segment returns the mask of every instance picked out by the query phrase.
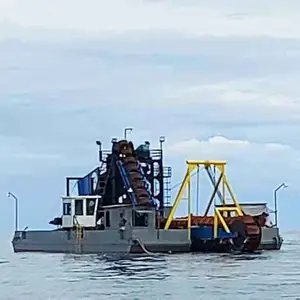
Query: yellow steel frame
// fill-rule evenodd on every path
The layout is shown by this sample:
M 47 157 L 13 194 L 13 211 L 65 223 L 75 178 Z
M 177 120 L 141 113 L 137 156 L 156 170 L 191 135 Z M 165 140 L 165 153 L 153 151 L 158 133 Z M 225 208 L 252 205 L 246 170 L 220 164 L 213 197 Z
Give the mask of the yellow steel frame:
M 214 211 L 214 238 L 218 237 L 218 232 L 219 220 L 224 229 L 227 233 L 230 233 L 230 230 L 224 219 L 221 212 L 229 212 L 233 211 L 234 212 L 238 215 L 242 215 L 240 212 L 238 207 L 229 207 L 223 206 L 225 207 L 216 207 Z
M 213 193 L 210 198 L 208 205 L 203 216 L 207 216 L 212 205 L 214 199 L 221 185 L 222 187 L 222 207 L 215 207 L 214 212 L 214 237 L 216 238 L 218 235 L 218 226 L 220 221 L 225 231 L 229 233 L 230 231 L 222 215 L 225 212 L 229 212 L 233 211 L 239 216 L 243 215 L 243 213 L 238 202 L 235 197 L 228 181 L 227 177 L 225 173 L 225 169 L 226 161 L 219 161 L 201 160 L 199 161 L 187 161 L 187 171 L 181 186 L 176 197 L 175 201 L 171 210 L 164 228 L 165 230 L 169 229 L 175 213 L 177 209 L 179 204 L 182 199 L 186 188 L 188 189 L 188 216 L 187 220 L 188 224 L 188 236 L 190 240 L 191 234 L 191 175 L 194 170 L 199 166 L 203 166 L 207 168 L 211 166 L 216 167 L 219 171 L 220 175 L 215 187 Z M 225 195 L 226 188 L 231 197 L 234 206 L 227 206 Z

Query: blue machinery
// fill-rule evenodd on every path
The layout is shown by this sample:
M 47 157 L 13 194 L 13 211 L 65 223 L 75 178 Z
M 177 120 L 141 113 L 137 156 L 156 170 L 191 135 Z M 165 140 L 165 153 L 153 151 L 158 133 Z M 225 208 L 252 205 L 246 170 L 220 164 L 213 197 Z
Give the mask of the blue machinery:
M 122 162 L 119 160 L 117 160 L 116 163 L 120 172 L 123 182 L 125 185 L 127 191 L 132 204 L 135 205 L 137 205 L 137 201 L 136 198 L 135 193 L 134 193 L 130 191 L 131 187 L 130 182 L 128 178 L 128 176 Z
M 116 204 L 120 196 L 126 192 L 129 199 L 125 202 L 136 206 L 139 202 L 139 196 L 135 192 L 131 192 L 131 189 L 135 191 L 136 181 L 140 180 L 139 186 L 143 185 L 148 198 L 156 206 L 156 201 L 160 201 L 160 207 L 163 208 L 164 204 L 164 193 L 167 200 L 170 192 L 170 180 L 171 174 L 170 167 L 164 167 L 162 159 L 162 149 L 155 149 L 150 151 L 150 157 L 139 156 L 136 160 L 136 170 L 133 172 L 138 172 L 141 176 L 137 180 L 136 174 L 132 182 L 131 174 L 132 170 L 127 170 L 127 166 L 119 156 L 114 154 L 113 149 L 110 151 L 102 150 L 100 146 L 99 151 L 99 158 L 101 165 L 83 177 L 68 177 L 66 184 L 66 195 L 70 196 L 76 187 L 78 193 L 74 193 L 80 196 L 91 195 L 102 195 L 101 205 L 111 205 Z M 143 163 L 147 169 L 145 173 Z M 75 182 L 70 186 L 71 181 Z M 119 141 L 123 143 L 126 141 Z

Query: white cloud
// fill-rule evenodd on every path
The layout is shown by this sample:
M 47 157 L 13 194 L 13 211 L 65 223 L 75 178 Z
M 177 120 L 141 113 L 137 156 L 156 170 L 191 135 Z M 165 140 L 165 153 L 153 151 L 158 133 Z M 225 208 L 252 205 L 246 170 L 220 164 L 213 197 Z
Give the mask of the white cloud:
M 294 201 L 288 197 L 297 197 L 300 190 L 298 182 L 298 175 L 300 171 L 300 151 L 289 146 L 277 143 L 257 143 L 246 140 L 230 139 L 223 136 L 214 136 L 208 139 L 199 140 L 197 139 L 182 140 L 170 145 L 166 145 L 166 153 L 169 162 L 173 162 L 172 166 L 175 171 L 172 180 L 173 184 L 182 182 L 185 166 L 184 162 L 187 160 L 222 160 L 227 162 L 226 171 L 229 181 L 235 195 L 240 202 L 266 202 L 273 208 L 273 190 L 282 182 L 286 182 L 289 187 L 285 193 L 280 194 L 280 198 L 285 198 L 285 203 L 281 202 L 280 207 L 285 209 L 281 215 L 285 221 L 285 228 L 289 227 L 288 220 L 289 210 L 286 208 Z M 203 210 L 212 193 L 212 187 L 204 171 L 200 171 L 200 201 L 201 211 Z M 196 192 L 196 180 L 194 175 L 192 182 L 193 200 Z M 175 197 L 179 187 L 173 191 L 173 197 Z
M 178 142 L 167 147 L 168 151 L 170 155 L 184 155 L 188 157 L 194 157 L 190 159 L 200 160 L 205 159 L 212 160 L 219 159 L 217 160 L 230 159 L 242 159 L 246 161 L 251 161 L 256 160 L 258 164 L 260 163 L 270 156 L 275 156 L 279 155 L 279 157 L 284 159 L 291 155 L 295 158 L 300 157 L 300 153 L 289 146 L 276 143 L 252 143 L 247 140 L 239 140 L 229 139 L 223 136 L 214 136 L 206 140 L 202 140 L 194 139 Z
M 121 137 L 125 126 L 135 127 L 132 135 L 135 144 L 149 139 L 156 147 L 159 134 L 167 135 L 165 159 L 174 167 L 174 181 L 181 179 L 180 168 L 185 159 L 226 159 L 229 164 L 228 168 L 242 197 L 253 200 L 253 194 L 270 199 L 274 185 L 286 179 L 296 190 L 299 171 L 300 143 L 298 136 L 300 124 L 299 56 L 300 42 L 298 10 L 300 1 L 252 1 L 247 3 L 239 1 L 163 1 L 152 3 L 148 1 L 32 1 L 0 1 L 0 134 L 1 190 L 17 189 L 21 195 L 26 190 L 30 199 L 43 180 L 48 180 L 50 172 L 59 174 L 51 190 L 52 194 L 45 201 L 53 201 L 53 195 L 60 195 L 65 175 L 82 175 L 97 164 L 97 149 L 93 141 L 100 139 L 109 149 L 111 136 Z M 38 176 L 43 175 L 38 184 L 29 185 L 30 179 Z M 41 194 L 49 187 L 48 183 L 39 189 Z M 20 177 L 29 179 L 26 185 Z
M 241 4 L 236 1 L 225 1 L 217 5 L 209 1 L 158 1 L 120 1 L 114 0 L 102 2 L 96 0 L 82 1 L 78 0 L 48 1 L 36 1 L 32 0 L 22 1 L 2 0 L 0 4 L 0 20 L 24 27 L 41 27 L 45 28 L 86 31 L 99 34 L 116 34 L 126 31 L 156 30 L 175 31 L 190 35 L 199 36 L 210 35 L 219 36 L 240 35 L 244 36 L 263 35 L 278 37 L 294 37 L 299 38 L 299 19 L 297 13 L 298 2 L 293 1 L 285 1 L 283 6 L 282 1 L 265 1 L 264 6 L 259 0 Z M 8 34 L 3 30 L 2 35 Z M 15 31 L 11 27 L 11 32 Z
M 215 136 L 205 140 L 200 140 L 194 139 L 178 142 L 167 146 L 167 153 L 175 160 L 227 160 L 230 170 L 232 165 L 235 172 L 242 173 L 235 176 L 243 176 L 246 170 L 249 178 L 256 181 L 259 186 L 259 182 L 272 182 L 278 180 L 282 180 L 282 173 L 289 180 L 295 184 L 295 188 L 297 188 L 296 182 L 294 178 L 295 174 L 300 171 L 300 151 L 289 146 L 277 143 L 261 143 L 251 142 L 247 140 L 237 140 L 231 139 L 221 136 Z M 240 168 L 239 172 L 237 168 Z
M 285 228 L 296 226 L 297 220 L 292 224 L 289 218 L 291 213 L 290 206 L 298 206 L 297 201 L 300 190 L 298 182 L 300 167 L 300 151 L 284 144 L 264 142 L 260 143 L 242 139 L 232 139 L 221 136 L 213 136 L 210 138 L 201 140 L 194 138 L 179 141 L 166 146 L 166 154 L 168 161 L 173 162 L 173 170 L 175 169 L 172 180 L 173 183 L 180 183 L 183 179 L 186 160 L 222 160 L 227 162 L 226 171 L 231 186 L 235 195 L 240 202 L 267 202 L 273 208 L 273 190 L 283 182 L 288 183 L 288 189 L 280 194 L 280 214 Z M 212 187 L 206 173 L 200 168 L 200 200 L 201 212 L 205 207 L 212 193 Z M 193 198 L 195 201 L 196 185 L 196 175 L 192 180 L 192 192 Z M 173 191 L 173 197 L 175 197 L 179 187 Z
M 64 161 L 61 153 L 49 152 L 48 147 L 43 147 L 43 145 L 36 144 L 36 142 L 29 141 L 25 138 L 0 135 L 0 139 L 2 146 L 0 149 L 0 162 L 1 166 L 0 177 L 2 178 L 9 175 L 32 174 L 35 172 L 43 172 L 46 168 L 49 170 L 54 168 L 54 169 L 58 166 L 64 166 L 68 164 L 68 161 Z
M 291 65 L 292 61 L 284 56 L 284 50 L 292 47 L 288 42 L 270 40 L 271 45 L 256 53 L 252 50 L 258 64 L 267 70 L 269 66 L 265 60 L 269 52 L 269 60 L 272 64 L 272 76 L 250 74 L 251 63 L 243 60 L 244 55 L 253 43 L 260 44 L 262 40 L 216 39 L 204 39 L 198 42 L 173 38 L 151 48 L 156 39 L 127 40 L 124 35 L 120 41 L 112 40 L 94 42 L 81 40 L 76 43 L 34 43 L 2 42 L 0 49 L 1 69 L 4 75 L 0 80 L 0 100 L 2 117 L 0 121 L 0 132 L 26 138 L 28 143 L 23 153 L 53 153 L 65 158 L 57 161 L 57 165 L 68 165 L 75 161 L 81 165 L 94 162 L 87 157 L 92 152 L 94 140 L 101 138 L 109 141 L 112 135 L 122 135 L 122 128 L 130 124 L 134 127 L 139 140 L 145 139 L 156 140 L 160 134 L 166 135 L 168 142 L 173 143 L 183 138 L 193 139 L 222 134 L 232 138 L 266 142 L 288 142 L 295 147 L 299 146 L 293 135 L 299 128 L 278 128 L 278 124 L 299 124 L 299 104 L 298 73 L 282 73 L 280 69 L 281 63 L 287 61 L 287 65 Z M 149 46 L 147 54 L 139 50 L 139 45 L 146 40 Z M 182 45 L 184 40 L 186 47 L 172 52 L 175 45 Z M 228 55 L 239 58 L 226 64 Z M 279 43 L 276 54 L 272 53 L 273 45 Z M 68 156 L 68 149 L 72 146 L 72 156 Z M 41 145 L 47 145 L 48 150 L 41 149 Z M 167 47 L 170 40 L 174 47 Z M 263 128 L 267 123 L 273 127 Z M 244 69 L 248 69 L 248 74 L 244 75 Z M 124 44 L 126 55 L 122 52 Z M 13 155 L 8 150 L 6 155 Z M 244 128 L 250 124 L 251 128 Z
M 196 114 L 201 111 L 205 111 L 202 118 L 208 121 L 214 119 L 215 122 L 232 123 L 251 123 L 259 126 L 267 122 L 300 122 L 300 92 L 296 87 L 296 79 L 293 74 L 288 79 L 281 76 L 275 76 L 262 78 L 246 79 L 224 82 L 220 83 L 178 87 L 168 90 L 165 96 L 172 105 L 182 109 L 194 108 L 191 114 Z M 292 93 L 286 86 L 287 80 L 295 83 L 294 88 Z
M 17 153 L 11 156 L 13 160 L 14 159 L 27 160 L 31 161 L 38 160 L 57 160 L 61 158 L 61 156 L 57 154 L 47 153 L 33 153 L 29 152 L 25 153 L 21 152 L 23 153 Z

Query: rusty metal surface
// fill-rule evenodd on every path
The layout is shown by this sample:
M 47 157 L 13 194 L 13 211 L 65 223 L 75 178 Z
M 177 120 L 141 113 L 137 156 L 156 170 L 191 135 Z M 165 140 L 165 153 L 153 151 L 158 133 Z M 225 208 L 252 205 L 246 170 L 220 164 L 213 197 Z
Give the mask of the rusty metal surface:
M 133 143 L 122 140 L 117 143 L 116 149 L 120 159 L 124 164 L 124 166 L 128 174 L 129 179 L 131 183 L 132 188 L 136 196 L 138 203 L 142 205 L 147 205 L 151 204 L 151 200 L 149 196 L 145 186 L 142 180 L 143 178 L 141 174 L 138 169 L 138 163 L 136 159 L 134 147 L 133 149 Z
M 245 234 L 247 238 L 246 247 L 248 251 L 254 251 L 258 249 L 261 239 L 261 228 L 252 216 L 244 215 L 245 216 L 231 217 L 225 217 L 224 219 L 226 223 L 230 227 L 236 221 L 241 221 L 245 226 Z M 191 216 L 191 225 L 193 226 L 202 225 L 213 226 L 214 222 L 214 216 Z M 170 229 L 187 229 L 187 217 L 180 217 L 182 218 L 177 218 L 173 220 L 170 226 Z M 163 228 L 166 221 L 166 219 L 161 219 L 160 224 L 161 228 Z M 221 228 L 222 224 L 219 224 L 220 229 Z
M 129 176 L 133 190 L 135 193 L 139 204 L 146 205 L 152 203 L 142 179 L 143 178 L 138 169 L 138 163 L 136 159 L 133 143 L 122 140 L 117 143 L 116 149 L 120 159 L 123 162 Z M 244 232 L 239 232 L 247 238 L 246 247 L 249 251 L 255 251 L 259 246 L 261 238 L 261 228 L 258 222 L 250 215 L 243 215 L 245 216 L 229 217 L 223 217 L 226 223 L 229 227 L 236 227 L 239 223 L 239 228 Z M 204 225 L 213 226 L 214 222 L 214 216 L 191 216 L 191 226 Z M 170 229 L 187 229 L 187 217 L 175 218 L 171 223 Z M 166 221 L 165 217 L 159 220 L 160 228 L 164 228 Z M 221 224 L 219 224 L 220 228 Z

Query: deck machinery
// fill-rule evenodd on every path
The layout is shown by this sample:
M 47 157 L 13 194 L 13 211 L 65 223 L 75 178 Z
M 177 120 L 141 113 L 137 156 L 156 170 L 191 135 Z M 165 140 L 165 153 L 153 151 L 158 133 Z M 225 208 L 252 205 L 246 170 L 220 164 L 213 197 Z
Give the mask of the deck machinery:
M 189 234 L 191 241 L 191 249 L 194 251 L 226 251 L 231 250 L 254 251 L 258 249 L 261 241 L 261 227 L 256 221 L 254 217 L 244 213 L 234 195 L 227 178 L 225 171 L 226 162 L 222 161 L 207 161 L 187 161 L 187 171 L 183 182 L 180 188 L 171 211 L 167 219 L 163 221 L 164 225 L 164 229 L 175 228 L 188 228 Z M 191 212 L 191 178 L 194 170 L 200 166 L 203 166 L 207 173 L 210 180 L 213 185 L 213 192 L 203 216 L 193 216 Z M 176 210 L 183 197 L 185 189 L 187 189 L 188 211 L 188 216 L 183 218 L 173 218 Z M 208 215 L 216 196 L 219 198 L 220 204 L 214 202 L 213 216 Z M 212 169 L 219 171 L 219 176 L 216 181 Z
M 263 213 L 247 214 L 235 197 L 228 181 L 225 170 L 226 162 L 220 161 L 187 161 L 187 171 L 173 206 L 166 205 L 165 200 L 170 194 L 171 167 L 164 167 L 162 149 L 150 150 L 149 144 L 141 145 L 135 149 L 132 141 L 122 140 L 113 140 L 111 151 L 102 150 L 102 144 L 98 141 L 100 166 L 95 169 L 84 177 L 68 177 L 66 181 L 66 196 L 62 197 L 63 215 L 52 220 L 50 224 L 58 226 L 55 230 L 41 231 L 16 231 L 12 242 L 15 252 L 22 252 L 26 251 L 91 253 L 112 252 L 128 252 L 132 253 L 147 252 L 176 252 L 209 251 L 216 252 L 241 251 L 252 252 L 258 249 L 280 249 L 282 241 L 277 228 L 268 228 L 264 226 Z M 191 205 L 191 178 L 193 173 L 200 165 L 205 169 L 213 186 L 213 191 L 206 210 L 202 216 L 192 216 Z M 187 198 L 188 216 L 179 218 L 173 217 L 186 190 Z M 212 168 L 217 169 L 219 173 L 218 180 L 213 176 Z M 73 194 L 74 186 L 77 186 L 77 194 Z M 208 214 L 213 205 L 213 215 Z M 217 196 L 219 203 L 213 201 Z
M 135 150 L 132 142 L 122 140 L 118 142 L 113 140 L 112 151 L 102 150 L 100 141 L 96 143 L 99 145 L 99 156 L 100 166 L 95 169 L 84 177 L 67 177 L 66 182 L 66 195 L 70 197 L 72 182 L 74 182 L 77 187 L 78 196 L 100 196 L 97 210 L 101 212 L 101 208 L 110 205 L 129 204 L 135 206 L 155 206 L 158 201 L 162 212 L 164 208 L 164 194 L 170 195 L 170 187 L 171 167 L 164 167 L 162 157 L 162 149 L 156 149 L 152 150 L 144 149 L 142 145 Z

